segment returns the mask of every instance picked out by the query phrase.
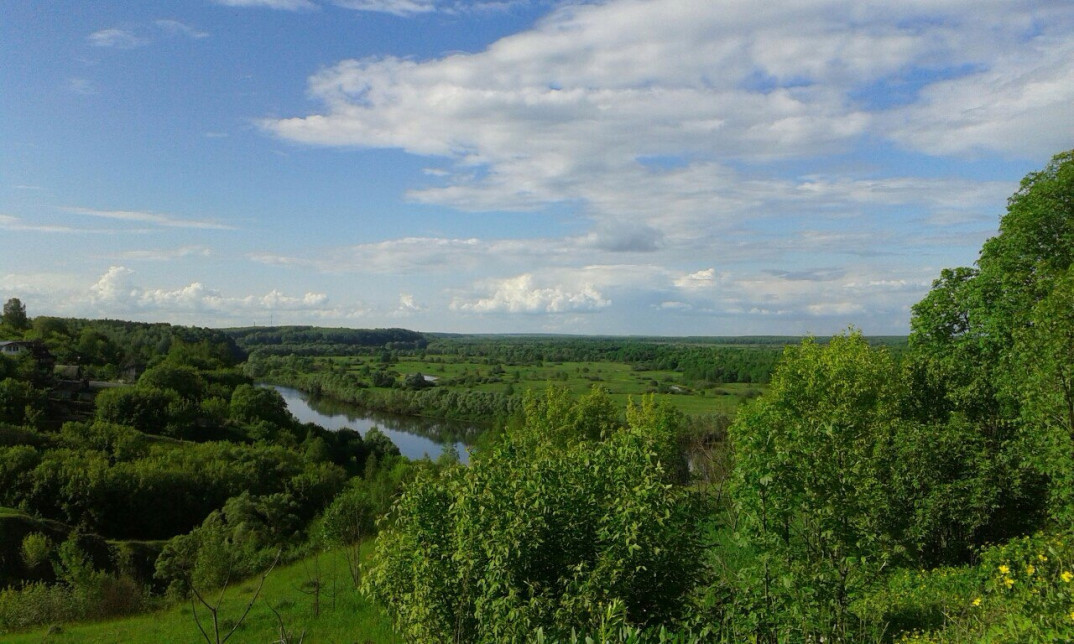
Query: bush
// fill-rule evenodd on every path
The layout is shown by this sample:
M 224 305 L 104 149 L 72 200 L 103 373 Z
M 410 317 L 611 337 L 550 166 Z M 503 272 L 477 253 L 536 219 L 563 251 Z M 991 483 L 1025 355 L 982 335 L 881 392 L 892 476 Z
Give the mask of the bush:
M 456 466 L 439 475 L 423 473 L 407 487 L 377 541 L 373 567 L 366 578 L 365 591 L 387 604 L 402 634 L 418 641 L 526 641 L 541 633 L 554 638 L 568 639 L 573 629 L 586 630 L 598 624 L 612 602 L 622 602 L 626 624 L 640 626 L 673 623 L 688 610 L 687 598 L 700 576 L 696 497 L 670 484 L 659 456 L 664 450 L 648 426 L 632 426 L 607 433 L 603 441 L 591 441 L 563 429 L 544 431 L 559 419 L 588 416 L 552 405 L 539 415 L 531 408 L 530 424 L 506 434 L 501 442 L 476 456 L 470 468 Z

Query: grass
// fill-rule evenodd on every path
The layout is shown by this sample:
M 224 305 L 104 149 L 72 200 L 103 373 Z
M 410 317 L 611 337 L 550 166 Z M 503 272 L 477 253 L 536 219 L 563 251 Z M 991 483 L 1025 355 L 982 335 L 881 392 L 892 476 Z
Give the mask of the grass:
M 272 609 L 278 611 L 287 631 L 297 640 L 305 633 L 304 643 L 390 643 L 403 641 L 392 630 L 390 620 L 381 609 L 367 600 L 354 588 L 343 551 L 335 550 L 274 569 L 265 581 L 259 597 L 229 642 L 280 642 L 280 623 Z M 205 641 L 194 620 L 190 602 L 182 602 L 148 614 L 100 622 L 56 625 L 23 633 L 0 636 L 2 642 L 14 644 L 70 643 L 101 644 L 107 643 L 186 644 Z M 220 604 L 221 623 L 229 628 L 242 614 L 258 586 L 259 578 L 245 580 L 226 589 Z M 318 611 L 314 610 L 313 582 L 318 578 L 322 584 Z M 211 624 L 207 611 L 199 605 L 198 613 L 212 637 Z M 207 599 L 214 602 L 219 595 L 219 591 L 208 594 Z M 368 555 L 368 548 L 363 548 L 363 554 Z

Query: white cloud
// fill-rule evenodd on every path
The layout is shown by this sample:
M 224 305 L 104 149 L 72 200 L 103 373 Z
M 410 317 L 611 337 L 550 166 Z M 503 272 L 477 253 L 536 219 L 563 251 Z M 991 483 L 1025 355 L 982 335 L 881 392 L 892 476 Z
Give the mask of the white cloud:
M 23 219 L 18 217 L 7 215 L 0 215 L 0 230 L 6 230 L 18 232 L 33 232 L 55 234 L 112 234 L 120 231 L 112 229 L 91 229 L 49 224 L 44 224 L 28 223 Z
M 561 285 L 542 287 L 535 286 L 533 275 L 523 274 L 516 277 L 493 281 L 488 285 L 489 297 L 472 299 L 456 298 L 451 305 L 452 310 L 480 313 L 525 313 L 529 314 L 546 313 L 590 312 L 609 307 L 611 302 L 592 286 L 584 285 L 578 290 L 569 290 Z
M 156 213 L 135 211 L 100 210 L 78 207 L 64 207 L 63 211 L 72 214 L 124 221 L 153 224 L 161 227 L 218 230 L 236 230 L 233 226 L 210 221 L 189 220 Z
M 262 120 L 262 127 L 283 138 L 306 144 L 390 148 L 446 159 L 445 175 L 408 194 L 416 201 L 468 210 L 531 210 L 569 202 L 610 229 L 629 221 L 640 229 L 666 233 L 665 214 L 677 219 L 680 231 L 710 220 L 740 220 L 767 213 L 765 201 L 782 200 L 842 206 L 946 199 L 945 195 L 998 192 L 996 185 L 964 181 L 870 178 L 864 168 L 853 179 L 804 178 L 800 183 L 763 175 L 740 177 L 729 169 L 732 163 L 804 158 L 851 152 L 863 139 L 889 140 L 926 153 L 961 154 L 989 148 L 1006 154 L 1047 153 L 1074 144 L 1074 85 L 1063 82 L 1074 73 L 1074 9 L 1047 2 L 853 2 L 846 0 L 781 3 L 616 0 L 593 5 L 563 5 L 531 30 L 502 39 L 481 52 L 420 61 L 389 57 L 343 61 L 310 77 L 309 93 L 324 109 L 306 117 Z M 669 155 L 679 160 L 673 168 L 647 162 Z M 912 191 L 930 180 L 925 195 Z
M 695 272 L 675 279 L 674 283 L 678 288 L 687 289 L 708 288 L 716 282 L 716 273 L 714 268 L 700 270 Z
M 382 12 L 400 16 L 404 16 L 435 11 L 437 3 L 433 0 L 333 0 L 334 4 L 345 8 L 362 11 Z
M 130 260 L 157 261 L 170 261 L 190 257 L 210 257 L 213 253 L 208 247 L 202 246 L 184 246 L 179 248 L 171 249 L 135 250 L 125 251 L 118 256 Z
M 91 34 L 86 38 L 92 46 L 120 49 L 134 49 L 149 44 L 149 39 L 139 36 L 129 31 L 116 28 L 110 28 L 97 31 Z
M 226 6 L 237 7 L 257 7 L 274 9 L 279 10 L 294 11 L 315 9 L 319 6 L 309 0 L 214 0 L 219 4 Z
M 95 95 L 99 93 L 95 85 L 91 80 L 83 78 L 72 78 L 68 80 L 68 88 L 72 93 L 88 96 Z
M 175 36 L 183 36 L 195 39 L 203 39 L 209 37 L 208 33 L 197 29 L 177 20 L 169 19 L 160 19 L 155 21 L 155 25 L 167 34 Z
M 113 266 L 90 287 L 89 303 L 105 314 L 153 314 L 166 317 L 170 315 L 180 316 L 189 313 L 207 314 L 219 317 L 231 318 L 254 312 L 296 311 L 324 315 L 328 302 L 327 294 L 309 292 L 300 297 L 289 296 L 275 289 L 264 295 L 226 296 L 219 291 L 196 281 L 178 288 L 146 288 L 136 285 L 134 281 L 135 272 L 123 266 Z
M 409 317 L 427 310 L 427 307 L 417 302 L 413 294 L 405 293 L 399 295 L 398 305 L 395 310 L 390 313 L 390 317 L 401 318 Z

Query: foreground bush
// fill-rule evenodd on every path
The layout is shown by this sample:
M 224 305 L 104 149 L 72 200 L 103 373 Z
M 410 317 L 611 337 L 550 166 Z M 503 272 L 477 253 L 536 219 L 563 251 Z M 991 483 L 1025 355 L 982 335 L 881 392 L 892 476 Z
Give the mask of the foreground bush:
M 365 590 L 387 605 L 401 633 L 413 641 L 533 641 L 539 634 L 552 640 L 569 640 L 573 631 L 590 632 L 599 627 L 611 606 L 618 606 L 625 626 L 673 624 L 690 609 L 687 597 L 700 577 L 696 500 L 683 489 L 672 485 L 660 456 L 674 437 L 673 415 L 651 405 L 630 411 L 630 425 L 621 427 L 599 392 L 574 404 L 553 391 L 542 401 L 530 400 L 525 427 L 508 432 L 498 444 L 476 456 L 470 468 L 456 467 L 440 475 L 425 474 L 410 484 L 390 515 L 391 526 L 378 537 L 373 567 L 366 579 Z M 587 419 L 586 427 L 610 427 L 596 440 L 570 419 Z

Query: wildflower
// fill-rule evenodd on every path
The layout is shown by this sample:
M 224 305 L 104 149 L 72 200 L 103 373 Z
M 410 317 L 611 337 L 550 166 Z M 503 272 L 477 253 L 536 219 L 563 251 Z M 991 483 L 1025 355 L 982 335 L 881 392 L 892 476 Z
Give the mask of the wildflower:
M 1014 584 L 1014 580 L 1013 579 L 1009 577 L 1005 577 L 1003 581 L 1003 582 L 1006 586 L 1008 589 L 1012 588 Z
M 1069 571 L 1064 571 L 1061 575 L 1062 580 L 1066 583 L 1070 583 L 1074 579 L 1074 575 Z
M 1070 617 L 1073 621 L 1074 619 L 1074 612 L 1073 610 L 1070 614 Z
M 979 596 L 972 601 L 972 605 L 975 607 L 980 606 L 982 602 L 982 600 Z
M 1030 576 L 1034 575 L 1035 571 L 1035 567 L 1031 564 L 1028 564 L 1026 568 L 1026 573 L 1029 577 Z
M 999 566 L 998 569 L 1000 573 L 1005 575 L 1009 573 L 1010 571 L 1010 567 L 1004 564 Z
M 1048 561 L 1048 557 L 1043 554 L 1038 554 L 1038 560 L 1043 563 Z

